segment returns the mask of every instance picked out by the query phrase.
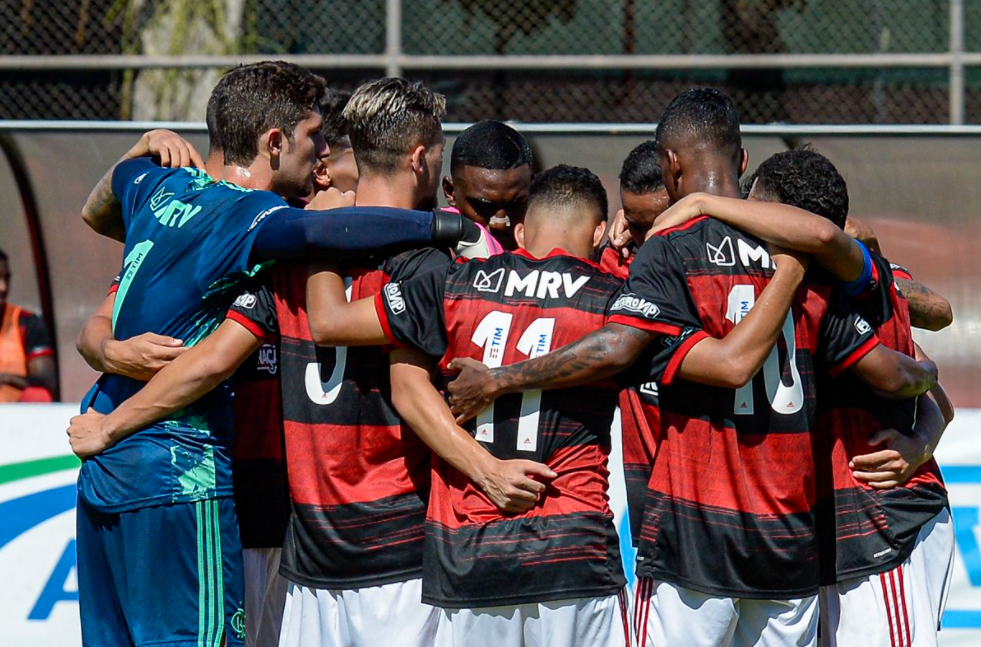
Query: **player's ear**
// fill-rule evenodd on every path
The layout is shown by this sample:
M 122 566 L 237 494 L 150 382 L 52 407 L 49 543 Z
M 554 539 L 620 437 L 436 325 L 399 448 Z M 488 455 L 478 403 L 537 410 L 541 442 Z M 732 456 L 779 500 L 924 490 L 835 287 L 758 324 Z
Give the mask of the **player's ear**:
M 412 170 L 418 175 L 425 175 L 427 172 L 426 147 L 420 144 L 413 148 L 410 153 L 410 161 Z
M 518 222 L 514 227 L 514 237 L 518 247 L 522 249 L 526 249 L 525 240 L 525 226 L 524 222 Z
M 740 148 L 740 155 L 739 176 L 743 175 L 748 167 L 749 159 L 749 154 L 746 148 Z
M 327 190 L 332 184 L 328 166 L 325 160 L 321 159 L 314 170 L 314 179 L 315 189 L 317 192 Z
M 444 176 L 442 180 L 442 186 L 445 198 L 450 207 L 457 207 L 454 196 L 454 185 L 451 176 Z
M 285 141 L 282 131 L 278 128 L 272 128 L 261 135 L 260 140 L 259 153 L 264 155 L 270 159 L 277 158 L 282 155 Z
M 592 246 L 594 251 L 600 247 L 605 238 L 607 227 L 607 221 L 603 220 L 594 228 Z

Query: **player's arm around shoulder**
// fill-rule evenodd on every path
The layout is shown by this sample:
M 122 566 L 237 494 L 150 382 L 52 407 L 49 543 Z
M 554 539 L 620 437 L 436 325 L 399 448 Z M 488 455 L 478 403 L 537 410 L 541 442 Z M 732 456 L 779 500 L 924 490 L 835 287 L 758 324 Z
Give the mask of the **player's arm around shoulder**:
M 83 459 L 101 452 L 141 429 L 162 420 L 198 400 L 227 378 L 263 343 L 262 339 L 233 319 L 226 319 L 216 331 L 155 374 L 144 387 L 109 414 L 104 415 L 91 411 L 73 418 L 68 433 L 74 453 Z
M 141 168 L 126 169 L 132 173 L 117 173 L 124 162 L 141 158 L 155 157 L 159 159 L 160 166 L 176 168 L 188 166 L 204 168 L 204 161 L 191 144 L 172 131 L 161 129 L 149 131 L 110 168 L 94 188 L 82 209 L 81 215 L 84 222 L 97 233 L 121 242 L 125 241 L 126 228 L 122 212 L 122 188 L 127 180 L 134 180 Z
M 500 460 L 494 457 L 465 430 L 458 426 L 446 403 L 432 384 L 434 360 L 416 349 L 399 349 L 390 353 L 390 367 L 393 404 L 401 417 L 435 453 L 474 482 L 498 508 L 506 512 L 521 513 L 534 507 L 539 494 L 545 490 L 545 483 L 557 475 L 545 465 L 527 460 Z
M 375 298 L 371 297 L 348 303 L 345 282 L 337 265 L 323 261 L 311 261 L 307 283 L 307 313 L 311 336 L 315 343 L 322 346 L 370 346 L 383 345 L 389 342 L 382 327 L 376 307 Z

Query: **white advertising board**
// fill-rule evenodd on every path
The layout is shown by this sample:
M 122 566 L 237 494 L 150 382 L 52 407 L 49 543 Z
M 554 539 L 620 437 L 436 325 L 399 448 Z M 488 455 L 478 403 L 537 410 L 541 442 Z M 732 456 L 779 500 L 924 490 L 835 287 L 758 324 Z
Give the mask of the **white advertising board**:
M 0 405 L 0 613 L 0 644 L 4 647 L 73 647 L 80 645 L 75 545 L 75 481 L 79 462 L 70 454 L 65 433 L 69 419 L 77 410 L 77 405 Z M 981 492 L 981 410 L 960 410 L 937 451 L 949 489 L 954 518 L 957 546 L 954 569 L 940 643 L 942 647 L 976 647 L 981 644 Z M 629 541 L 619 445 L 616 441 L 611 463 L 611 506 L 616 513 L 625 563 L 631 575 L 633 553 Z M 619 421 L 617 417 L 614 438 L 618 440 Z

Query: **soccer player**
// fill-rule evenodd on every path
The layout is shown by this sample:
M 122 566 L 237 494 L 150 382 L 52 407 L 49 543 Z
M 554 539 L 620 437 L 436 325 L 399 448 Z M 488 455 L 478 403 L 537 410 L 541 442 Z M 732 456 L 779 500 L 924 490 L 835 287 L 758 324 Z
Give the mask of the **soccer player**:
M 8 257 L 4 251 L 0 249 L 0 402 L 32 401 L 49 402 L 55 399 L 57 392 L 58 378 L 51 345 L 46 327 L 41 317 L 27 310 L 8 302 L 11 275 Z
M 463 224 L 438 216 L 394 210 L 342 210 L 310 213 L 289 208 L 280 195 L 304 195 L 311 189 L 314 166 L 323 147 L 317 104 L 324 82 L 293 64 L 262 63 L 230 71 L 221 81 L 237 89 L 218 109 L 226 181 L 217 182 L 195 168 L 165 169 L 144 158 L 157 152 L 166 166 L 173 152 L 155 146 L 153 138 L 145 137 L 100 181 L 83 210 L 83 217 L 96 231 L 126 240 L 124 268 L 114 301 L 113 327 L 116 338 L 126 339 L 149 331 L 195 344 L 214 330 L 234 296 L 233 287 L 268 259 L 313 252 L 360 253 L 370 249 L 427 243 L 444 235 L 449 223 L 457 239 Z M 79 478 L 78 534 L 80 599 L 84 644 L 96 645 L 171 643 L 240 644 L 243 632 L 241 554 L 231 494 L 229 449 L 230 431 L 227 389 L 222 388 L 156 425 L 115 435 L 100 427 L 73 426 L 70 436 L 74 452 L 84 459 Z M 120 375 L 104 375 L 84 399 L 83 408 L 106 414 L 139 389 L 141 383 Z M 177 152 L 181 166 L 192 162 L 192 153 L 184 147 Z M 357 230 L 350 229 L 350 217 L 359 217 Z
M 707 386 L 677 379 L 677 367 L 700 338 L 723 335 L 753 307 L 758 291 L 770 281 L 773 261 L 756 239 L 708 217 L 647 241 L 631 266 L 625 291 L 610 309 L 611 321 L 601 330 L 545 356 L 492 370 L 463 359 L 450 365 L 465 370 L 449 387 L 461 418 L 471 417 L 501 393 L 543 388 L 565 388 L 595 381 L 629 366 L 654 339 L 679 337 L 657 368 L 662 433 L 649 487 L 638 552 L 638 621 L 640 643 L 694 645 L 812 643 L 816 640 L 818 571 L 813 516 L 815 499 L 810 430 L 814 414 L 814 370 L 854 370 L 880 393 L 905 398 L 927 391 L 936 383 L 936 368 L 880 347 L 866 322 L 848 312 L 838 316 L 832 280 L 815 275 L 802 291 L 784 325 L 782 340 L 750 383 L 737 389 L 709 380 Z M 739 198 L 738 178 L 749 160 L 741 144 L 737 113 L 730 99 L 718 91 L 698 87 L 675 97 L 659 122 L 655 139 L 665 184 L 673 201 L 698 190 Z
M 451 177 L 443 177 L 443 191 L 448 204 L 466 217 L 490 231 L 497 245 L 491 247 L 494 253 L 515 249 L 514 228 L 523 218 L 527 207 L 528 191 L 532 175 L 532 151 L 526 140 L 514 129 L 499 121 L 485 120 L 468 127 L 455 140 L 451 155 Z
M 610 243 L 602 248 L 599 264 L 601 268 L 625 280 L 636 251 L 643 243 L 656 218 L 668 207 L 668 196 L 664 186 L 653 139 L 636 146 L 624 160 L 620 174 L 620 197 L 623 208 L 618 212 L 611 226 Z M 627 387 L 620 393 L 619 402 L 621 416 L 622 450 L 631 538 L 635 548 L 639 539 L 640 526 L 647 489 L 660 431 L 658 422 L 657 384 L 652 381 L 640 385 Z M 618 226 L 622 228 L 619 238 L 614 231 Z
M 626 276 L 629 263 L 636 251 L 643 243 L 656 218 L 668 207 L 669 201 L 662 179 L 654 140 L 648 140 L 635 147 L 624 160 L 620 174 L 620 197 L 622 206 L 611 224 L 608 237 L 610 244 L 603 249 L 601 265 L 606 269 Z
M 315 170 L 315 191 L 324 191 L 332 186 L 343 193 L 356 191 L 358 183 L 358 171 L 350 139 L 347 122 L 343 114 L 345 106 L 350 98 L 350 93 L 333 90 L 328 88 L 320 107 L 323 120 L 322 132 L 328 148 L 328 154 L 322 159 Z
M 819 435 L 817 459 L 822 489 L 834 490 L 818 518 L 818 532 L 830 528 L 822 557 L 825 584 L 821 590 L 822 645 L 850 645 L 859 642 L 887 647 L 897 644 L 935 645 L 953 553 L 953 533 L 945 487 L 932 453 L 948 420 L 930 421 L 941 412 L 910 402 L 905 406 L 883 400 L 850 375 L 818 385 L 821 410 L 817 420 Z M 666 213 L 664 226 L 683 224 L 689 214 L 708 214 L 767 240 L 809 252 L 850 287 L 855 307 L 874 328 L 879 339 L 894 350 L 914 355 L 907 304 L 895 286 L 891 264 L 844 232 L 849 202 L 846 183 L 830 160 L 811 150 L 793 150 L 774 155 L 761 164 L 751 180 L 750 200 L 784 203 L 818 215 L 787 208 L 771 210 L 748 202 L 698 194 L 690 195 Z M 884 440 L 905 453 L 899 474 L 865 472 L 862 466 L 886 463 L 881 453 L 861 457 Z M 949 417 L 953 413 L 939 385 L 935 390 Z

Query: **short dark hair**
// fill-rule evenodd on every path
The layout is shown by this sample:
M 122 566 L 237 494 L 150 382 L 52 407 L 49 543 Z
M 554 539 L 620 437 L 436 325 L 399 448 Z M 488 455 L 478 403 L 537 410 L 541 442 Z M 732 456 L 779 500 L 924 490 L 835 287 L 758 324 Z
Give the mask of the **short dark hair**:
M 655 140 L 648 140 L 635 147 L 624 160 L 619 177 L 621 190 L 640 195 L 652 193 L 664 186 L 662 173 L 657 156 Z
M 8 257 L 4 250 L 0 249 L 0 261 L 8 261 Z
M 530 146 L 521 134 L 505 123 L 493 120 L 485 120 L 476 123 L 464 130 L 455 140 L 451 155 L 451 171 L 467 166 L 493 170 L 506 170 L 532 164 L 533 156 Z
M 588 169 L 561 164 L 533 176 L 529 190 L 528 205 L 529 212 L 538 205 L 553 206 L 562 206 L 590 204 L 597 208 L 600 218 L 606 220 L 608 211 L 608 202 L 606 190 L 598 177 Z
M 238 67 L 227 72 L 214 89 L 209 106 L 214 102 L 214 118 L 218 144 L 223 150 L 225 164 L 250 164 L 258 154 L 258 138 L 271 128 L 279 128 L 292 144 L 296 124 L 318 108 L 326 86 L 322 78 L 295 64 L 279 61 L 267 61 Z M 209 136 L 213 137 L 209 122 Z
M 423 84 L 396 77 L 388 77 L 366 83 L 356 90 L 342 113 L 348 123 L 350 137 L 359 171 L 364 174 L 365 170 L 386 173 L 394 171 L 398 166 L 400 159 L 415 145 L 431 146 L 442 139 L 441 119 L 445 116 L 445 97 L 426 88 Z
M 772 199 L 827 218 L 843 229 L 848 214 L 849 202 L 847 184 L 834 165 L 824 156 L 809 148 L 804 148 L 778 153 L 765 160 L 757 169 L 749 180 L 750 186 L 756 181 L 756 193 L 764 199 Z
M 694 138 L 700 143 L 707 145 L 717 153 L 738 160 L 742 146 L 738 112 L 732 100 L 724 93 L 713 88 L 703 87 L 696 87 L 680 94 L 673 99 L 666 109 L 657 126 L 655 137 L 659 153 L 672 145 Z
M 209 149 L 216 152 L 223 151 L 219 134 L 218 116 L 219 107 L 224 95 L 223 92 L 213 91 L 209 99 L 206 110 L 206 124 L 209 136 Z
M 329 147 L 332 148 L 340 143 L 345 139 L 349 138 L 348 122 L 343 113 L 346 106 L 351 97 L 351 92 L 334 90 L 328 87 L 320 105 L 320 110 L 323 120 L 321 131 Z

